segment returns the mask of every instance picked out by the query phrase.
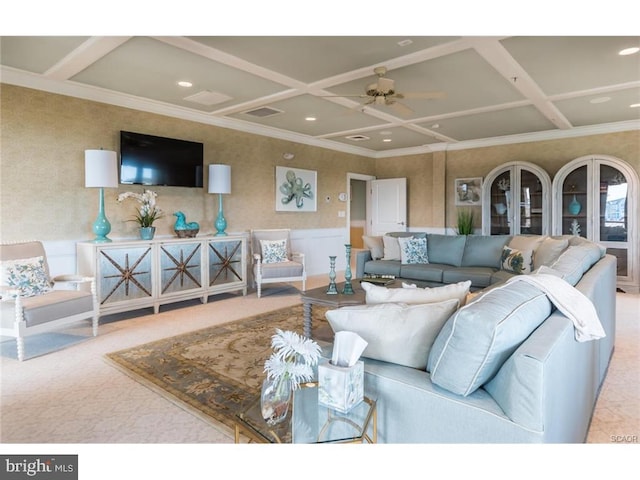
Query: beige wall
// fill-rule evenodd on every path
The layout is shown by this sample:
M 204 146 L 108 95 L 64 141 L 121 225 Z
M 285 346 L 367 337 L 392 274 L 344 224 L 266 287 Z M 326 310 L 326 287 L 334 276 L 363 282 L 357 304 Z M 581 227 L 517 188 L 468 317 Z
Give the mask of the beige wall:
M 84 149 L 100 148 L 118 150 L 119 130 L 127 130 L 203 142 L 205 146 L 205 164 L 224 163 L 232 166 L 232 194 L 224 196 L 224 210 L 230 232 L 246 231 L 251 228 L 345 228 L 344 219 L 337 216 L 344 206 L 336 197 L 346 189 L 346 172 L 374 175 L 378 178 L 406 177 L 408 181 L 408 223 L 410 227 L 455 227 L 454 178 L 484 176 L 495 167 L 508 161 L 527 161 L 540 165 L 553 177 L 560 167 L 576 157 L 595 153 L 615 156 L 627 162 L 640 174 L 640 134 L 635 131 L 583 137 L 378 159 L 373 159 L 104 104 L 2 84 L 1 93 L 0 239 L 7 241 L 35 238 L 46 240 L 78 240 L 92 238 L 91 226 L 97 215 L 98 190 L 84 188 Z M 214 231 L 213 223 L 217 210 L 217 196 L 207 194 L 205 189 L 154 187 L 160 206 L 170 214 L 157 223 L 159 235 L 172 234 L 173 211 L 184 210 L 188 221 L 199 221 L 203 233 Z M 318 171 L 318 211 L 314 213 L 275 212 L 274 168 L 279 165 Z M 123 186 L 106 190 L 106 213 L 112 224 L 111 238 L 135 236 L 135 223 L 125 221 L 133 214 L 134 204 L 117 205 L 115 198 L 118 193 L 142 188 Z M 286 161 L 282 157 L 283 152 L 295 153 L 295 159 Z M 480 208 L 476 224 L 480 226 Z
M 374 175 L 375 160 L 368 158 L 232 130 L 49 93 L 2 84 L 0 105 L 2 118 L 0 185 L 0 238 L 5 241 L 37 238 L 43 240 L 76 240 L 93 238 L 91 227 L 97 215 L 98 190 L 84 188 L 84 149 L 101 148 L 118 151 L 120 129 L 195 141 L 204 142 L 205 164 L 222 163 L 232 165 L 232 194 L 224 196 L 224 210 L 229 232 L 239 232 L 254 228 L 273 228 L 286 227 L 294 229 L 346 227 L 344 219 L 337 214 L 345 205 L 336 197 L 346 189 L 347 172 Z M 188 221 L 199 221 L 203 233 L 215 231 L 213 224 L 217 211 L 217 195 L 206 194 L 206 188 L 151 187 L 158 193 L 158 204 L 169 214 L 156 223 L 160 235 L 173 234 L 174 211 L 184 211 Z M 275 212 L 275 169 L 277 165 L 318 171 L 318 211 L 311 213 Z M 119 204 L 114 200 L 119 192 L 143 190 L 137 186 L 122 186 L 118 189 L 105 189 L 105 209 L 112 226 L 111 238 L 135 237 L 136 223 L 128 222 L 135 210 L 135 202 Z M 284 152 L 295 153 L 295 158 L 288 161 L 281 158 Z

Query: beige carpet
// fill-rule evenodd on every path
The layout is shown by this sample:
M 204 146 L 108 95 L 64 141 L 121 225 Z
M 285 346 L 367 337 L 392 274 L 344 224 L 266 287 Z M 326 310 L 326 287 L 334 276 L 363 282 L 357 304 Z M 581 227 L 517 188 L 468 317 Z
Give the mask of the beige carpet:
M 107 358 L 126 373 L 178 405 L 208 421 L 220 422 L 230 433 L 234 426 L 234 417 L 258 397 L 264 376 L 264 362 L 271 353 L 271 338 L 277 329 L 295 331 L 301 334 L 302 305 L 257 315 L 244 319 L 160 340 L 108 354 Z M 324 317 L 325 308 L 314 308 L 313 337 L 317 339 L 331 331 Z

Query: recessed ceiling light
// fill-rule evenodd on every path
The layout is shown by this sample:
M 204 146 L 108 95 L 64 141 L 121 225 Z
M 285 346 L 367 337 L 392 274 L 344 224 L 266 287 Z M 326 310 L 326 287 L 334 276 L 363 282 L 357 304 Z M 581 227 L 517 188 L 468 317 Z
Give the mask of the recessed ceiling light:
M 309 116 L 305 117 L 305 120 L 308 121 L 316 121 L 317 119 L 316 117 L 312 116 Z
M 398 45 L 402 47 L 407 46 L 413 43 L 413 41 L 409 39 L 407 39 L 397 42 Z
M 594 98 L 590 100 L 590 103 L 594 104 L 598 104 L 607 102 L 611 100 L 611 97 L 603 96 L 605 97 L 600 97 Z
M 178 81 L 177 84 L 182 87 L 187 88 L 191 87 L 193 86 L 192 82 L 186 81 Z
M 391 138 L 390 138 L 386 138 L 381 141 L 388 143 L 393 141 L 392 140 Z
M 640 108 L 640 103 L 635 103 L 637 104 L 632 104 L 631 103 L 630 108 Z
M 640 51 L 640 47 L 629 47 L 631 48 L 626 48 L 618 52 L 618 54 L 623 56 L 630 55 L 634 54 Z
M 435 124 L 434 124 L 430 127 L 433 129 L 437 129 L 441 126 L 437 123 Z

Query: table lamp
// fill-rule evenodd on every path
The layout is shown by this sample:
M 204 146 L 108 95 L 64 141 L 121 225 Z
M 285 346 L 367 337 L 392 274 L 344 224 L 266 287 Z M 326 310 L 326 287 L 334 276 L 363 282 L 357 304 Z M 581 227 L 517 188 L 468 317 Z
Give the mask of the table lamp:
M 229 165 L 217 164 L 211 164 L 209 167 L 209 175 L 208 192 L 219 195 L 219 205 L 218 214 L 215 222 L 215 226 L 217 231 L 216 236 L 225 236 L 227 235 L 225 231 L 227 224 L 223 212 L 223 203 L 222 194 L 227 194 L 231 193 L 231 168 Z
M 103 150 L 85 150 L 85 187 L 90 188 L 99 188 L 99 209 L 97 218 L 93 225 L 93 231 L 96 236 L 93 242 L 97 243 L 112 242 L 107 236 L 111 230 L 111 225 L 105 215 L 104 208 L 104 188 L 118 188 L 117 153 L 113 151 Z

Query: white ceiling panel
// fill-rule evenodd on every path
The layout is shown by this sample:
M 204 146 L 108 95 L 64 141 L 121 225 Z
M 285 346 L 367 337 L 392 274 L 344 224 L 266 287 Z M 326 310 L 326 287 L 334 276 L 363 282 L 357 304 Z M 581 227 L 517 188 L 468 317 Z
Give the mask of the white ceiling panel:
M 617 54 L 623 48 L 640 47 L 640 37 L 618 36 L 457 37 L 399 36 L 324 36 L 98 37 L 0 37 L 0 70 L 2 82 L 179 117 L 210 124 L 376 157 L 449 149 L 462 148 L 479 140 L 495 144 L 640 129 L 640 109 L 629 106 L 640 101 L 640 52 L 625 56 Z M 373 68 L 386 66 L 383 83 L 394 88 L 365 93 L 368 85 L 379 81 Z M 278 108 L 278 115 L 262 117 L 247 115 L 248 110 Z M 414 98 L 425 92 L 440 92 L 443 97 L 426 99 Z M 392 131 L 391 142 L 382 142 L 380 131 Z M 345 138 L 355 134 L 369 138 L 358 142 Z M 180 79 L 193 83 L 189 88 L 178 87 Z M 303 120 L 310 115 L 317 117 L 315 123 Z M 597 103 L 605 95 L 611 100 Z

